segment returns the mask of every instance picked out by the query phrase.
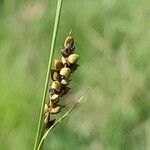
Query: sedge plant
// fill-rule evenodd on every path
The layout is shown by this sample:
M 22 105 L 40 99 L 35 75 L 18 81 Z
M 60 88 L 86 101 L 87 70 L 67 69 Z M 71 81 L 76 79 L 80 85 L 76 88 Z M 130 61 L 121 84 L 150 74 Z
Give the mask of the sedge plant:
M 65 118 L 69 115 L 71 111 L 75 108 L 82 99 L 84 96 L 81 97 L 64 115 L 57 120 L 53 119 L 51 119 L 54 114 L 58 114 L 64 106 L 63 107 L 60 103 L 61 96 L 62 97 L 67 94 L 67 93 L 70 89 L 68 85 L 70 81 L 70 75 L 76 70 L 78 66 L 77 62 L 79 57 L 79 55 L 75 54 L 75 51 L 74 40 L 71 35 L 71 32 L 69 35 L 66 39 L 64 43 L 64 47 L 61 51 L 61 60 L 54 60 L 54 63 L 53 61 L 53 57 L 55 46 L 58 28 L 60 17 L 62 5 L 63 0 L 58 0 L 57 5 L 55 19 L 53 31 L 52 41 L 51 44 L 49 60 L 48 65 L 46 78 L 42 101 L 40 114 L 37 132 L 34 146 L 34 150 L 43 150 L 43 142 L 47 136 L 50 131 L 56 126 Z M 49 88 L 50 83 L 49 82 L 51 76 L 52 83 L 50 87 Z M 53 70 L 52 67 L 52 61 L 53 63 Z

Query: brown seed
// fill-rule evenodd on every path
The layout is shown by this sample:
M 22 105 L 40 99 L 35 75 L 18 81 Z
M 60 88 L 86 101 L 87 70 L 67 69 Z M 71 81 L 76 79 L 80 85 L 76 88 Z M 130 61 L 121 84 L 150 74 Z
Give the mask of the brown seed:
M 62 49 L 61 52 L 62 56 L 66 58 L 67 57 L 74 52 L 75 48 L 74 46 L 73 48 L 67 47 L 69 48 Z
M 60 71 L 63 67 L 63 63 L 62 62 L 55 59 L 54 62 L 54 69 Z
M 61 52 L 64 57 L 68 57 L 69 55 L 69 54 L 67 50 L 68 49 L 62 49 Z
M 68 36 L 65 41 L 64 44 L 65 49 L 66 48 L 69 47 L 73 47 L 74 45 L 74 39 L 70 36 Z

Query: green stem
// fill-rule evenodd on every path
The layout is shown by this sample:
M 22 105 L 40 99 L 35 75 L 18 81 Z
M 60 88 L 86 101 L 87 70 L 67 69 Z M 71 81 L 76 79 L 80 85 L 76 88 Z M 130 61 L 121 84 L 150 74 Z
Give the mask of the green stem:
M 47 97 L 47 93 L 49 85 L 50 71 L 51 71 L 52 61 L 54 51 L 56 40 L 56 39 L 58 28 L 60 17 L 61 10 L 62 6 L 62 1 L 64 0 L 58 0 L 57 5 L 56 11 L 55 20 L 53 31 L 52 41 L 51 44 L 50 53 L 48 65 L 46 78 L 45 85 L 44 89 L 42 102 L 41 107 L 40 115 L 39 120 L 37 132 L 34 146 L 34 150 L 37 150 L 38 146 L 42 136 L 43 136 L 44 126 L 44 119 L 43 115 L 44 107 Z
M 84 95 L 80 97 L 80 98 L 68 111 L 61 117 L 47 130 L 41 139 L 38 146 L 38 150 L 40 150 L 41 147 L 45 139 L 48 135 L 49 132 L 56 126 L 60 123 L 63 121 L 61 120 L 64 120 L 71 112 L 72 111 L 73 111 L 76 106 L 77 108 L 77 106 L 79 103 L 84 97 Z

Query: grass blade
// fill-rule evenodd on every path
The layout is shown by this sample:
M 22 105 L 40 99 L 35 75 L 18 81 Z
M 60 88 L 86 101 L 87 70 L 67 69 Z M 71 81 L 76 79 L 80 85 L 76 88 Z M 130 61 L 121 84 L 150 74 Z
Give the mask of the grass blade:
M 46 78 L 44 90 L 43 94 L 43 98 L 42 101 L 40 114 L 38 126 L 37 133 L 35 141 L 34 150 L 37 150 L 37 148 L 39 144 L 40 138 L 42 137 L 43 131 L 43 114 L 44 106 L 47 96 L 47 92 L 49 83 L 49 79 L 51 68 L 53 55 L 56 41 L 56 39 L 58 28 L 60 17 L 61 10 L 62 6 L 62 1 L 64 0 L 58 0 L 57 5 L 55 19 L 55 21 L 53 30 L 53 34 L 52 39 L 50 51 L 49 61 L 48 65 Z

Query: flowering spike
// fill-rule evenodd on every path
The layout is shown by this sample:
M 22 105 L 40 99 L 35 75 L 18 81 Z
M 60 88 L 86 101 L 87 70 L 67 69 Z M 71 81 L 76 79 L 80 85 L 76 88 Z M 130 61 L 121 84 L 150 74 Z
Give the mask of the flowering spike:
M 53 81 L 50 89 L 49 90 L 49 99 L 47 103 L 46 105 L 45 103 L 44 119 L 45 127 L 48 128 L 49 128 L 54 124 L 55 120 L 56 119 L 52 120 L 51 121 L 50 116 L 54 114 L 58 114 L 61 111 L 62 107 L 59 103 L 60 102 L 60 98 L 67 94 L 68 92 L 71 88 L 68 87 L 70 80 L 69 78 L 72 73 L 76 70 L 79 65 L 78 66 L 77 62 L 80 56 L 74 53 L 75 49 L 74 44 L 74 40 L 71 36 L 71 34 L 69 34 L 69 35 L 65 40 L 64 44 L 64 48 L 61 51 L 61 60 L 54 60 L 54 68 L 51 72 L 51 78 Z

